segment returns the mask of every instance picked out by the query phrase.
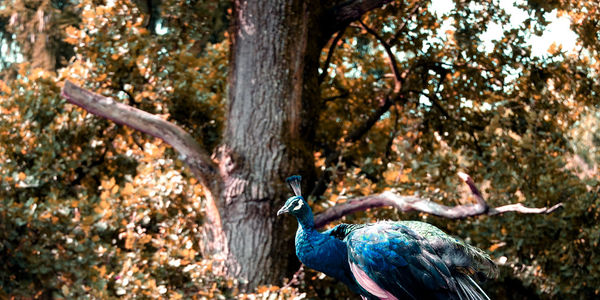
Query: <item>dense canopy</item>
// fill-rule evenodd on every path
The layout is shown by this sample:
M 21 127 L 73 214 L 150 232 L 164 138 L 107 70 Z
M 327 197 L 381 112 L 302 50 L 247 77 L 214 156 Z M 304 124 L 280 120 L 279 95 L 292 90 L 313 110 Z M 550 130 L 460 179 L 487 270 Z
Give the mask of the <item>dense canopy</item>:
M 406 213 L 387 206 L 346 215 L 343 222 L 366 222 L 383 219 L 427 221 L 487 251 L 500 267 L 500 279 L 482 285 L 492 299 L 592 299 L 600 293 L 599 214 L 600 112 L 600 7 L 597 1 L 516 1 L 511 7 L 522 13 L 519 24 L 507 10 L 505 1 L 363 1 L 366 6 L 354 7 L 351 1 L 309 1 L 286 9 L 260 12 L 275 19 L 302 12 L 322 16 L 308 22 L 306 49 L 266 59 L 271 62 L 302 61 L 290 78 L 305 83 L 289 94 L 301 100 L 278 99 L 277 105 L 303 108 L 286 114 L 270 107 L 269 118 L 285 121 L 273 136 L 282 136 L 283 145 L 269 139 L 256 141 L 287 151 L 283 158 L 298 157 L 267 190 L 277 190 L 252 205 L 274 216 L 265 227 L 280 229 L 292 248 L 294 224 L 274 218 L 276 210 L 290 194 L 281 182 L 294 171 L 308 178 L 309 202 L 316 214 L 354 198 L 390 191 L 398 195 L 419 196 L 450 207 L 475 201 L 456 173 L 469 173 L 491 207 L 519 203 L 528 207 L 550 207 L 560 203 L 563 207 L 548 214 L 503 213 L 452 220 L 418 212 Z M 215 271 L 222 258 L 208 255 L 203 225 L 212 222 L 209 186 L 187 165 L 186 158 L 161 139 L 102 118 L 70 103 L 60 94 L 66 80 L 121 103 L 146 111 L 183 128 L 216 161 L 241 141 L 234 139 L 235 124 L 243 121 L 234 105 L 244 83 L 236 77 L 248 38 L 261 37 L 268 46 L 251 51 L 274 53 L 284 44 L 270 39 L 264 24 L 246 24 L 240 21 L 248 1 L 118 0 L 7 0 L 0 3 L 0 262 L 0 296 L 51 298 L 174 298 L 251 297 L 248 293 L 320 299 L 337 299 L 351 295 L 344 286 L 311 270 L 301 270 L 290 247 L 283 253 L 264 251 L 268 257 L 278 257 L 269 269 L 274 273 L 247 282 Z M 577 40 L 573 50 L 554 43 L 541 55 L 533 55 L 531 41 L 550 25 L 550 15 L 569 19 Z M 269 70 L 259 70 L 269 81 L 247 78 L 249 88 L 269 82 L 264 90 L 286 90 L 284 79 L 268 78 Z M 235 219 L 233 214 L 224 216 L 225 231 L 230 233 Z M 501 29 L 491 38 L 488 29 Z M 254 161 L 247 156 L 242 169 Z

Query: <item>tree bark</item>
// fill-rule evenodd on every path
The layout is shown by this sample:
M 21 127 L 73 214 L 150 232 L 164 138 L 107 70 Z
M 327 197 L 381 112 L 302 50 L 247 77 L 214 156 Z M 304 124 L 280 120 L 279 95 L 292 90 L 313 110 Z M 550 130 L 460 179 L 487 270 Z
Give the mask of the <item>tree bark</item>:
M 225 142 L 218 154 L 224 185 L 218 204 L 228 242 L 229 253 L 226 263 L 229 274 L 247 281 L 251 288 L 259 283 L 276 282 L 284 276 L 290 262 L 289 255 L 281 255 L 292 253 L 294 244 L 289 219 L 277 218 L 275 213 L 288 196 L 282 179 L 302 168 L 314 165 L 305 155 L 297 155 L 298 149 L 306 148 L 301 139 L 301 119 L 303 103 L 305 60 L 309 38 L 309 25 L 313 16 L 305 0 L 279 1 L 275 0 L 255 1 L 235 1 L 233 17 L 230 77 L 228 122 L 224 138 Z
M 15 35 L 22 53 L 25 57 L 26 61 L 30 62 L 32 68 L 39 68 L 48 71 L 56 72 L 56 63 L 58 55 L 55 43 L 53 43 L 51 33 L 52 25 L 51 20 L 53 16 L 49 0 L 30 4 L 33 6 L 25 6 L 20 10 L 14 10 L 9 22 L 8 27 Z

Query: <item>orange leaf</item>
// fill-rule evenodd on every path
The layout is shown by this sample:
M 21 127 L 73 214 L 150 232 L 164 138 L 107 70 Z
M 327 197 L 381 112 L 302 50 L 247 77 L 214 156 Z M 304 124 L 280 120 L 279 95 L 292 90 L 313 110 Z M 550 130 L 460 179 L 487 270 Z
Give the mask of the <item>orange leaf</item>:
M 152 237 L 151 235 L 144 235 L 143 237 L 138 240 L 138 242 L 142 245 L 147 243 L 151 241 Z
M 77 37 L 79 33 L 78 29 L 72 26 L 68 26 L 66 29 L 66 33 L 71 36 Z
M 76 45 L 78 42 L 78 40 L 74 38 L 70 37 L 67 37 L 62 40 L 67 43 L 72 45 Z
M 110 206 L 108 202 L 104 200 L 102 200 L 99 205 L 100 207 L 100 208 L 104 209 L 108 209 Z
M 100 196 L 100 199 L 104 201 L 106 199 L 108 199 L 110 194 L 109 191 L 103 191 Z
M 85 10 L 82 12 L 82 16 L 85 18 L 93 18 L 95 14 L 95 12 L 90 10 Z
M 133 249 L 134 237 L 132 233 L 128 233 L 125 240 L 125 248 L 128 249 Z
M 100 272 L 100 277 L 103 277 L 106 273 L 106 267 L 107 266 L 103 265 L 99 268 L 98 269 L 99 274 Z
M 490 252 L 493 252 L 499 248 L 506 245 L 506 243 L 502 243 L 504 242 L 501 243 L 497 243 L 490 246 L 489 249 Z
M 108 181 L 104 180 L 101 184 L 104 190 L 109 190 L 114 186 L 116 182 L 114 178 L 112 178 Z
M 128 182 L 125 185 L 125 186 L 121 192 L 122 195 L 126 196 L 132 194 L 134 189 L 132 184 Z

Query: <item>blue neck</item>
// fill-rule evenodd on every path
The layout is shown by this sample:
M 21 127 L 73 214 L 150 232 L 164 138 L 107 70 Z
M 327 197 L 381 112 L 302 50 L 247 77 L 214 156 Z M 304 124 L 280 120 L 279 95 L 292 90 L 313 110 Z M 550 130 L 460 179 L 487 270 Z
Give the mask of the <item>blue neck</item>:
M 304 211 L 299 215 L 295 215 L 298 221 L 299 225 L 296 235 L 296 253 L 301 262 L 308 267 L 317 270 L 337 279 L 349 286 L 353 292 L 363 295 L 371 295 L 362 289 L 356 282 L 349 267 L 347 255 L 347 249 L 344 242 L 333 237 L 326 233 L 322 233 L 316 230 L 314 226 L 314 219 L 312 211 L 309 209 Z M 373 296 L 366 299 L 378 299 Z
M 309 205 L 305 201 L 303 209 L 293 216 L 297 218 L 299 225 L 296 235 L 296 253 L 301 262 L 308 267 L 317 270 L 337 279 L 349 286 L 353 292 L 363 295 L 368 295 L 367 299 L 378 299 L 360 287 L 355 280 L 349 267 L 347 255 L 347 249 L 344 242 L 326 233 L 322 233 L 316 230 L 314 224 L 314 217 Z
M 308 206 L 308 204 L 305 205 L 308 207 L 308 210 L 301 215 L 296 216 L 297 219 L 299 223 L 299 226 L 301 226 L 303 230 L 307 231 L 314 230 L 314 219 L 312 211 Z

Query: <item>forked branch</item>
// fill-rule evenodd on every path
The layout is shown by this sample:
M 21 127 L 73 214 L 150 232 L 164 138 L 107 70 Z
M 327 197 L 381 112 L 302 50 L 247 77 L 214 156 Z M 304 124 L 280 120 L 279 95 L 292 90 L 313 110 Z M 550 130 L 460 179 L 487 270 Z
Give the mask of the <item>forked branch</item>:
M 389 191 L 378 194 L 355 198 L 345 203 L 334 206 L 315 216 L 315 226 L 320 227 L 352 213 L 372 208 L 387 206 L 394 207 L 402 212 L 414 211 L 418 211 L 450 219 L 458 219 L 481 215 L 495 215 L 510 212 L 516 212 L 526 214 L 545 214 L 550 213 L 563 206 L 561 202 L 551 207 L 533 208 L 526 207 L 519 203 L 496 207 L 489 207 L 479 190 L 474 183 L 470 176 L 464 173 L 459 173 L 460 177 L 469 187 L 473 196 L 477 202 L 472 204 L 453 206 L 448 206 L 436 203 L 426 198 L 415 196 L 401 196 Z

